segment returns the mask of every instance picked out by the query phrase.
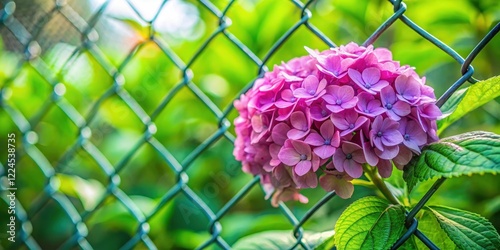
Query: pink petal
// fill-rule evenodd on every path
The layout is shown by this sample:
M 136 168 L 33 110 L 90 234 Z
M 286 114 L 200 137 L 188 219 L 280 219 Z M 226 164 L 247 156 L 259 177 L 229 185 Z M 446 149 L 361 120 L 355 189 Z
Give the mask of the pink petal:
M 331 120 L 336 127 L 340 130 L 345 130 L 349 129 L 349 125 L 350 125 L 348 121 L 344 117 L 339 114 L 340 115 L 333 115 L 331 116 Z
M 253 128 L 255 132 L 259 133 L 263 131 L 264 130 L 264 126 L 262 118 L 262 115 L 254 115 L 251 119 L 252 128 Z
M 307 89 L 302 88 L 298 88 L 293 91 L 294 96 L 298 98 L 307 98 L 311 97 L 316 93 L 310 94 Z
M 320 159 L 317 155 L 313 154 L 312 157 L 311 161 L 312 167 L 313 172 L 315 172 L 319 169 L 320 165 Z
M 331 138 L 331 143 L 329 144 L 337 148 L 340 146 L 340 138 L 339 131 L 337 131 L 333 134 L 335 135 Z
M 295 173 L 300 176 L 302 176 L 304 175 L 311 170 L 311 165 L 312 167 L 311 161 L 303 160 L 305 161 L 300 161 L 294 168 Z
M 320 130 L 321 135 L 325 138 L 332 138 L 333 135 L 335 131 L 334 130 L 334 124 L 330 121 L 326 121 L 321 125 Z
M 326 108 L 332 112 L 334 113 L 338 113 L 344 110 L 344 108 L 338 105 L 326 105 Z
M 310 160 L 311 152 L 311 148 L 305 143 L 301 141 L 291 140 L 291 143 L 294 148 L 298 154 L 301 154 L 306 155 Z
M 406 103 L 401 101 L 398 101 L 394 104 L 393 105 L 392 110 L 398 115 L 402 117 L 402 116 L 406 116 L 410 114 L 411 113 L 411 109 L 410 105 Z
M 278 156 L 279 160 L 285 164 L 285 165 L 292 166 L 296 165 L 300 160 L 300 154 L 299 154 L 292 148 L 282 148 L 279 153 Z
M 377 48 L 373 50 L 373 52 L 376 56 L 379 62 L 383 62 L 392 61 L 392 53 L 388 49 L 382 48 Z
M 290 117 L 290 121 L 293 127 L 300 130 L 304 130 L 304 128 L 307 128 L 308 124 L 307 125 L 306 117 L 304 113 L 300 111 L 295 111 L 297 112 L 293 112 Z
M 292 129 L 287 132 L 287 137 L 290 139 L 296 140 L 301 139 L 309 133 L 309 131 L 304 131 L 296 129 Z
M 354 143 L 345 141 L 342 145 L 342 150 L 344 154 L 352 153 L 358 150 L 362 150 L 362 148 L 358 145 Z M 344 157 L 345 159 L 345 156 Z
M 319 81 L 317 77 L 313 75 L 310 75 L 304 79 L 303 84 L 302 82 L 303 87 L 307 92 L 311 92 L 316 93 L 317 90 L 319 85 Z M 312 93 L 311 95 L 313 95 Z
M 271 137 L 274 142 L 275 143 L 279 145 L 283 145 L 286 139 L 288 139 L 286 135 L 286 132 L 290 130 L 290 127 L 285 123 L 280 123 L 276 125 L 275 125 L 273 129 L 272 130 Z
M 326 159 L 330 157 L 335 153 L 336 149 L 333 147 L 329 145 L 323 145 L 318 147 L 317 147 L 313 149 L 313 152 L 322 159 Z
M 319 146 L 324 145 L 324 143 L 325 139 L 320 135 L 317 132 L 313 131 L 315 132 L 311 132 L 304 140 L 304 142 L 310 145 L 315 146 Z

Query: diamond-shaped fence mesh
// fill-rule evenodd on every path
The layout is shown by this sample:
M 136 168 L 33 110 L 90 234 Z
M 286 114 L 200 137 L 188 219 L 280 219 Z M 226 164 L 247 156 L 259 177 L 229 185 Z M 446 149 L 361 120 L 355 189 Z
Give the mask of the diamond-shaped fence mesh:
M 0 1 L 0 31 L 4 46 L 0 63 L 0 117 L 2 146 L 0 172 L 2 179 L 2 216 L 8 218 L 8 207 L 12 205 L 10 192 L 15 192 L 16 243 L 5 240 L 10 236 L 2 231 L 2 244 L 11 249 L 73 249 L 190 248 L 194 242 L 198 248 L 229 249 L 236 239 L 226 239 L 224 231 L 252 226 L 252 215 L 244 221 L 232 221 L 236 212 L 248 210 L 257 199 L 264 200 L 264 193 L 259 190 L 259 177 L 251 178 L 241 172 L 231 155 L 234 136 L 230 123 L 235 116 L 232 102 L 274 63 L 289 58 L 308 44 L 321 44 L 324 48 L 337 46 L 335 42 L 364 38 L 364 45 L 373 44 L 383 35 L 391 36 L 398 30 L 434 46 L 437 59 L 447 58 L 455 61 L 458 76 L 439 84 L 449 87 L 438 100 L 440 106 L 465 82 L 475 83 L 472 62 L 500 29 L 499 23 L 484 32 L 474 48 L 466 58 L 422 28 L 405 15 L 408 6 L 402 1 L 374 1 L 381 10 L 365 30 L 341 31 L 334 35 L 321 24 L 326 20 L 315 20 L 316 14 L 334 5 L 329 1 L 269 1 L 263 6 L 254 1 L 154 1 L 156 5 L 139 1 L 45 1 L 33 0 L 7 1 Z M 289 228 L 296 240 L 295 248 L 310 249 L 303 239 L 306 226 L 311 217 L 335 197 L 335 193 L 327 193 L 305 207 L 298 208 L 281 203 L 276 211 L 284 220 L 276 222 L 279 228 Z M 407 231 L 392 248 L 398 248 L 413 234 L 429 248 L 437 248 L 417 227 L 415 216 L 445 180 L 440 178 L 407 215 Z M 8 135 L 15 134 L 15 179 L 10 174 L 6 145 Z M 269 16 L 280 16 L 289 26 L 269 22 Z M 292 52 L 285 46 L 290 39 L 302 47 Z M 252 34 L 243 29 L 248 22 L 259 23 Z M 183 228 L 171 229 L 174 220 L 183 221 Z M 224 47 L 227 54 L 222 54 L 214 47 Z M 386 38 L 381 45 L 390 45 L 390 38 Z M 230 16 L 236 7 L 240 16 Z M 233 19 L 240 21 L 233 30 Z M 192 232 L 206 232 L 202 237 Z M 351 18 L 356 19 L 360 16 L 353 12 Z M 224 79 L 237 79 L 235 84 Z M 361 1 L 350 4 L 369 4 Z M 344 21 L 330 16 L 334 21 Z

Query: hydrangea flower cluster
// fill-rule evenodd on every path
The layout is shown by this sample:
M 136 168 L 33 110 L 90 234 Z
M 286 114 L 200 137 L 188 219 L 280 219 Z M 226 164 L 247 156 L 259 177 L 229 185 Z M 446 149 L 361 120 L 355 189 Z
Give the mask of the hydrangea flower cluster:
M 400 66 L 399 62 L 393 61 L 391 52 L 383 48 L 363 47 L 351 42 L 347 45 L 320 52 L 306 48 L 310 55 L 290 60 L 275 68 L 256 81 L 250 90 L 233 103 L 240 115 L 234 121 L 236 133 L 234 156 L 240 161 L 245 172 L 260 176 L 268 197 L 273 193 L 272 204 L 276 206 L 279 201 L 296 200 L 305 203 L 308 199 L 299 193 L 299 189 L 321 187 L 327 191 L 334 191 L 342 198 L 350 198 L 354 190 L 351 181 L 363 175 L 363 164 L 374 166 L 382 177 L 390 177 L 394 165 L 400 169 L 409 162 L 414 154 L 419 154 L 422 146 L 436 140 L 436 120 L 442 115 L 435 103 L 436 99 L 433 89 L 425 84 L 425 77 L 419 77 L 411 66 Z

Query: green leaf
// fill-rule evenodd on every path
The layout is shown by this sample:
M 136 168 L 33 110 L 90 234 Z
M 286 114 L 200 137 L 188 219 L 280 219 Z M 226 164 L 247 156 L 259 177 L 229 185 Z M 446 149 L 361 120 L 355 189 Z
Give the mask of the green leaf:
M 406 241 L 403 245 L 398 248 L 398 250 L 414 250 L 419 249 L 416 244 L 415 237 L 414 235 L 411 235 L 409 239 L 407 240 Z
M 403 207 L 399 205 L 390 205 L 386 200 L 376 197 L 366 197 L 356 201 L 347 208 L 338 219 L 335 228 L 336 232 L 334 237 L 336 245 L 339 250 L 346 249 L 362 249 L 366 248 L 373 249 L 389 249 L 397 240 L 403 231 L 405 218 L 405 211 Z
M 274 231 L 267 231 L 260 233 L 250 235 L 242 238 L 235 243 L 232 249 L 239 250 L 244 250 L 248 249 L 257 250 L 273 250 L 290 249 L 296 246 L 298 240 L 291 234 L 293 233 L 289 230 L 284 231 L 278 230 Z M 302 241 L 310 248 L 315 248 L 331 238 L 335 231 L 327 231 L 320 233 L 315 233 L 305 232 L 304 237 Z
M 438 134 L 439 134 L 450 125 L 468 113 L 485 104 L 499 96 L 500 96 L 500 76 L 496 76 L 486 80 L 478 82 L 464 90 L 460 91 L 453 95 L 450 101 L 453 102 L 459 101 L 455 108 L 453 113 L 447 117 L 439 121 L 438 122 Z M 447 105 L 448 108 L 454 106 L 452 103 L 451 105 Z M 449 111 L 453 111 L 453 109 L 448 109 Z M 447 110 L 442 110 L 446 113 Z M 464 93 L 463 97 L 460 96 Z
M 486 219 L 477 214 L 470 212 L 442 206 L 432 206 L 427 207 L 436 217 L 441 227 L 455 244 L 456 244 L 459 249 L 492 249 L 490 250 L 500 249 L 500 237 L 491 223 Z
M 441 229 L 439 224 L 435 216 L 431 213 L 425 210 L 421 214 L 418 219 L 418 229 L 426 236 L 437 246 L 441 249 L 445 249 L 449 250 L 453 249 L 457 249 L 455 244 L 448 236 L 445 231 Z M 420 240 L 416 240 L 415 243 L 419 249 L 428 249 Z
M 464 88 L 456 91 L 452 94 L 448 100 L 444 103 L 440 109 L 445 116 L 447 117 L 451 115 L 457 108 L 458 106 L 465 96 L 467 92 L 468 88 Z M 437 120 L 438 125 L 439 129 L 442 125 L 440 124 L 442 123 L 447 119 Z
M 84 179 L 80 177 L 72 175 L 61 174 L 57 174 L 55 178 L 59 183 L 59 191 L 69 196 L 78 197 L 80 201 L 85 210 L 90 211 L 94 209 L 104 193 L 105 189 L 99 181 L 92 179 Z
M 442 139 L 423 148 L 422 153 L 418 156 L 414 157 L 404 169 L 404 173 L 403 177 L 407 183 L 410 192 L 418 181 L 424 181 L 436 177 L 455 177 L 465 175 L 491 173 L 495 174 L 500 172 L 500 136 L 490 132 L 476 131 L 462 134 L 455 136 Z
M 113 19 L 118 21 L 122 23 L 126 26 L 132 29 L 139 37 L 143 38 L 143 39 L 148 37 L 149 36 L 150 28 L 145 25 L 140 23 L 138 20 L 130 18 L 124 18 L 113 16 L 109 16 Z

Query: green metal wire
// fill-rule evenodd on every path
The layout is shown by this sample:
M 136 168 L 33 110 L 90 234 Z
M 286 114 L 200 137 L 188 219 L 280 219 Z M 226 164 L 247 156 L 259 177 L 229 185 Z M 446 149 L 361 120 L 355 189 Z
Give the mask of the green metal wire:
M 309 0 L 304 3 L 298 0 L 289 1 L 301 12 L 300 18 L 273 43 L 262 58 L 228 30 L 232 23 L 228 14 L 236 1 L 231 0 L 221 9 L 208 0 L 199 0 L 199 7 L 206 10 L 217 19 L 218 26 L 185 62 L 161 37 L 155 34 L 153 24 L 167 4 L 167 0 L 162 1 L 152 19 L 146 19 L 130 0 L 125 2 L 150 28 L 149 38 L 135 46 L 116 67 L 111 63 L 96 43 L 96 27 L 108 8 L 110 1 L 106 1 L 86 19 L 64 1 L 56 1 L 52 8 L 35 22 L 35 26 L 29 29 L 14 17 L 16 10 L 16 1 L 4 1 L 0 5 L 0 29 L 7 29 L 23 47 L 23 56 L 10 77 L 5 80 L 0 91 L 0 107 L 12 121 L 23 139 L 17 157 L 31 159 L 40 170 L 45 182 L 43 189 L 30 204 L 22 204 L 17 200 L 16 216 L 20 224 L 17 240 L 10 248 L 42 249 L 33 235 L 31 219 L 38 215 L 49 202 L 60 207 L 71 222 L 72 234 L 57 248 L 62 249 L 94 249 L 87 239 L 89 233 L 87 225 L 89 218 L 108 201 L 112 200 L 123 206 L 138 225 L 133 235 L 120 249 L 131 249 L 139 246 L 151 249 L 158 248 L 149 236 L 150 230 L 149 221 L 177 197 L 183 196 L 202 212 L 208 220 L 207 231 L 211 237 L 197 248 L 214 247 L 224 249 L 232 248 L 222 236 L 224 227 L 220 220 L 255 187 L 259 185 L 260 177 L 253 178 L 219 209 L 214 211 L 189 184 L 189 168 L 211 145 L 223 139 L 233 143 L 235 138 L 229 131 L 230 123 L 228 116 L 235 107 L 228 105 L 221 110 L 193 81 L 192 65 L 200 59 L 215 38 L 222 37 L 237 47 L 258 69 L 255 76 L 233 99 L 237 98 L 251 88 L 254 82 L 268 70 L 266 63 L 299 28 L 303 27 L 330 47 L 337 46 L 332 40 L 310 22 L 313 14 L 309 9 L 316 0 Z M 179 162 L 165 146 L 154 137 L 157 129 L 155 122 L 159 116 L 177 95 L 184 90 L 190 91 L 217 119 L 217 130 Z M 147 113 L 124 87 L 124 77 L 122 73 L 126 67 L 148 43 L 156 45 L 166 57 L 181 73 L 180 81 L 175 84 L 152 112 Z M 151 146 L 167 166 L 166 171 L 172 171 L 176 177 L 175 184 L 167 190 L 148 214 L 144 214 L 125 191 L 120 188 L 120 173 L 130 165 L 131 160 L 140 149 L 146 145 Z M 112 164 L 108 159 L 90 139 L 95 119 L 105 102 L 115 97 L 125 105 L 143 126 L 143 134 L 116 164 Z M 437 104 L 441 106 L 460 87 L 467 81 L 474 83 L 472 61 L 500 30 L 500 24 L 496 24 L 464 59 L 452 48 L 439 40 L 404 15 L 408 7 L 400 0 L 388 0 L 393 6 L 394 13 L 386 20 L 364 41 L 364 45 L 371 45 L 390 27 L 399 21 L 444 52 L 461 65 L 461 77 L 440 97 Z M 79 212 L 66 195 L 59 191 L 58 174 L 64 173 L 69 164 L 79 154 L 85 154 L 93 161 L 107 178 L 106 189 L 92 210 Z M 78 111 L 63 94 L 57 92 L 61 77 L 73 67 L 77 59 L 84 54 L 96 62 L 109 77 L 109 82 L 105 82 L 106 90 L 97 98 L 85 113 Z M 59 109 L 76 126 L 78 133 L 74 141 L 55 164 L 50 163 L 29 137 L 35 133 L 33 129 L 40 123 L 50 110 L 55 108 Z M 59 69 L 52 68 L 41 58 L 38 41 L 43 29 L 55 15 L 60 15 L 81 34 L 80 42 Z M 27 117 L 5 100 L 6 94 L 14 81 L 21 73 L 23 67 L 31 67 L 52 89 L 50 95 L 32 117 Z M 299 219 L 284 203 L 279 203 L 279 210 L 290 223 L 290 234 L 297 239 L 293 248 L 310 249 L 304 241 L 304 225 L 318 210 L 336 196 L 332 191 L 316 203 Z M 437 181 L 412 210 L 407 213 L 407 230 L 392 248 L 399 248 L 413 235 L 431 249 L 437 249 L 434 243 L 417 229 L 418 222 L 415 217 L 444 181 L 444 177 Z M 0 163 L 0 177 L 6 175 L 6 164 Z M 9 202 L 2 195 L 4 203 Z

